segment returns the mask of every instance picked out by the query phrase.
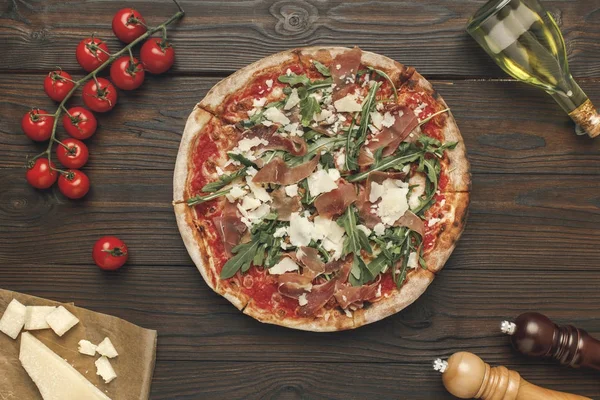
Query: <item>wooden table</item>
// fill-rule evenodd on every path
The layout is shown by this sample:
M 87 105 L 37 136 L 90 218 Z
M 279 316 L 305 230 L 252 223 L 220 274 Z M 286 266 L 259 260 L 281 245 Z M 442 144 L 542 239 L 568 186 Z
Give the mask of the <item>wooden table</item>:
M 596 372 L 574 370 L 526 358 L 513 351 L 498 329 L 500 320 L 528 310 L 540 310 L 560 322 L 571 322 L 600 337 L 600 141 L 574 136 L 572 123 L 553 101 L 541 91 L 509 80 L 464 31 L 466 20 L 483 1 L 356 1 L 328 0 L 182 1 L 188 15 L 169 34 L 178 55 L 175 67 L 165 76 L 149 76 L 141 90 L 120 94 L 119 104 L 111 113 L 99 116 L 100 129 L 88 143 L 92 155 L 85 169 L 93 183 L 91 191 L 83 201 L 69 201 L 55 188 L 41 192 L 28 186 L 24 178 L 25 157 L 43 150 L 20 133 L 20 117 L 32 106 L 54 110 L 41 85 L 45 74 L 58 65 L 78 77 L 83 75 L 73 55 L 77 42 L 94 31 L 114 50 L 120 46 L 110 30 L 112 16 L 125 2 L 2 0 L 0 13 L 0 286 L 112 314 L 160 332 L 152 399 L 448 399 L 438 374 L 431 369 L 432 360 L 463 349 L 480 354 L 486 361 L 517 369 L 528 380 L 550 388 L 600 397 L 600 379 Z M 298 46 L 330 44 L 362 47 L 413 66 L 430 79 L 452 108 L 466 142 L 473 171 L 472 203 L 466 231 L 451 259 L 424 296 L 402 313 L 355 331 L 326 334 L 307 333 L 261 324 L 241 313 L 207 287 L 188 256 L 178 232 L 170 202 L 173 166 L 185 120 L 192 108 L 217 81 L 240 68 L 271 53 Z M 600 4 L 599 0 L 565 1 L 546 1 L 565 34 L 570 64 L 583 89 L 600 105 Z M 104 273 L 93 265 L 90 251 L 96 239 L 105 234 L 117 234 L 130 245 L 131 262 L 118 273 Z M 139 0 L 127 2 L 141 11 L 149 23 L 158 24 L 177 10 L 166 0 Z

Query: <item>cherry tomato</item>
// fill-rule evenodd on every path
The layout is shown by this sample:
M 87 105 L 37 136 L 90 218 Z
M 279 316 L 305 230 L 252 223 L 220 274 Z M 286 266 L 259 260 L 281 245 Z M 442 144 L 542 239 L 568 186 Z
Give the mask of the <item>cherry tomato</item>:
M 71 75 L 66 72 L 61 70 L 51 71 L 46 77 L 44 81 L 44 89 L 47 95 L 54 101 L 61 102 L 73 88 L 75 84 L 72 80 Z
M 98 67 L 109 59 L 109 51 L 107 46 L 101 39 L 91 37 L 93 38 L 86 38 L 80 42 L 76 49 L 76 58 L 81 67 L 88 72 L 90 72 L 98 68 Z
M 68 113 L 63 116 L 63 126 L 69 135 L 77 139 L 82 140 L 88 139 L 90 137 L 95 133 L 97 126 L 97 122 L 93 113 L 88 109 L 81 107 L 73 107 L 68 110 Z
M 52 186 L 56 181 L 58 177 L 58 173 L 51 168 L 55 168 L 55 164 L 51 162 L 46 158 L 39 158 L 30 164 L 26 173 L 26 179 L 30 185 L 38 189 L 46 189 Z
M 97 78 L 97 82 L 93 80 L 88 81 L 84 86 L 82 90 L 82 95 L 85 105 L 92 110 L 98 112 L 107 112 L 115 107 L 117 100 L 117 91 L 113 84 L 108 80 L 104 78 Z
M 112 236 L 104 236 L 96 241 L 93 248 L 92 256 L 97 266 L 104 270 L 116 270 L 125 264 L 128 259 L 128 249 L 125 243 L 116 237 Z
M 26 136 L 35 141 L 45 141 L 51 138 L 54 121 L 54 116 L 48 116 L 49 114 L 46 110 L 38 109 L 33 109 L 27 113 L 22 117 L 21 124 L 22 129 Z
M 118 11 L 115 15 L 112 21 L 112 28 L 115 36 L 125 43 L 130 43 L 146 32 L 147 30 L 144 19 L 139 12 L 131 8 L 126 8 Z
M 160 38 L 149 38 L 143 45 L 140 51 L 140 57 L 145 70 L 153 74 L 158 74 L 163 73 L 170 69 L 174 62 L 175 55 L 172 46 L 167 42 Z
M 85 165 L 89 156 L 89 152 L 87 146 L 82 142 L 76 139 L 69 138 L 62 141 L 62 144 L 58 144 L 56 151 L 58 159 L 63 166 L 73 169 L 79 169 Z
M 58 179 L 58 186 L 62 194 L 71 199 L 80 199 L 88 193 L 90 186 L 89 178 L 82 171 L 74 169 L 70 169 L 63 173 L 62 173 Z
M 125 90 L 133 90 L 139 87 L 143 83 L 145 74 L 144 70 L 139 61 L 135 58 L 132 59 L 128 56 L 123 56 L 114 61 L 110 70 L 110 76 L 116 87 Z

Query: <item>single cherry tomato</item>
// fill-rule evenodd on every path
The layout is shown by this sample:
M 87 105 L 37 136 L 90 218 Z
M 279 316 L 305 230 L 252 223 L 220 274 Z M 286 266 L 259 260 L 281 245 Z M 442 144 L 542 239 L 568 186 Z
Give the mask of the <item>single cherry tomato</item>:
M 97 126 L 97 121 L 93 113 L 88 109 L 81 107 L 71 107 L 63 117 L 63 126 L 69 135 L 77 139 L 82 140 L 88 139 L 90 137 L 95 133 Z
M 107 46 L 101 39 L 91 37 L 93 38 L 86 38 L 79 43 L 76 49 L 76 58 L 81 67 L 88 72 L 90 72 L 98 68 L 98 67 L 109 59 L 109 51 Z
M 117 91 L 113 84 L 108 80 L 104 78 L 96 78 L 98 79 L 88 81 L 84 86 L 82 90 L 82 95 L 85 105 L 92 110 L 98 112 L 107 112 L 115 107 L 117 100 Z
M 35 141 L 45 141 L 51 138 L 54 121 L 54 117 L 45 110 L 39 109 L 33 109 L 27 113 L 22 117 L 21 124 L 22 129 L 26 136 Z
M 79 199 L 83 197 L 88 193 L 90 186 L 90 181 L 86 174 L 79 170 L 74 169 L 70 169 L 63 173 L 62 172 L 58 180 L 58 186 L 62 194 L 71 199 Z
M 115 15 L 112 21 L 112 28 L 115 36 L 125 43 L 130 43 L 139 37 L 147 31 L 144 19 L 139 12 L 131 8 L 126 8 L 118 11 Z
M 87 162 L 89 155 L 88 147 L 82 142 L 76 139 L 69 138 L 62 141 L 62 144 L 59 144 L 56 149 L 57 157 L 61 164 L 66 167 L 72 169 L 78 169 L 84 166 Z
M 143 83 L 145 74 L 143 68 L 140 63 L 136 58 L 132 58 L 128 56 L 123 56 L 114 61 L 112 65 L 111 64 L 110 75 L 111 79 L 118 88 L 125 90 L 133 90 L 139 87 Z
M 26 179 L 30 185 L 38 189 L 46 189 L 52 186 L 56 181 L 58 177 L 58 173 L 52 168 L 55 168 L 55 164 L 51 162 L 46 158 L 40 158 L 29 164 L 26 174 Z
M 96 241 L 93 248 L 92 256 L 97 266 L 104 270 L 116 270 L 125 264 L 128 259 L 128 249 L 125 243 L 116 237 L 112 236 L 104 236 Z
M 163 73 L 170 69 L 174 63 L 175 54 L 173 49 L 169 42 L 159 38 L 149 38 L 143 45 L 140 51 L 140 57 L 145 70 L 153 74 L 158 74 Z
M 54 101 L 61 102 L 73 88 L 75 84 L 72 79 L 71 75 L 66 72 L 61 70 L 51 71 L 46 77 L 44 81 L 44 89 L 47 95 Z

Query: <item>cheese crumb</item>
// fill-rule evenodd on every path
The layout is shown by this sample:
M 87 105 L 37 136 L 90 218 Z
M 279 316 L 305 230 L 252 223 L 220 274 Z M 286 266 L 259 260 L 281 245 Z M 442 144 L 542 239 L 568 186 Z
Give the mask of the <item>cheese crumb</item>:
M 268 88 L 271 88 L 273 85 L 273 80 L 271 79 L 269 79 L 265 81 L 266 84 Z
M 378 223 L 374 226 L 373 230 L 377 236 L 380 236 L 384 235 L 385 231 L 385 225 L 382 223 Z
M 283 226 L 276 229 L 273 235 L 275 238 L 279 238 L 287 235 L 287 227 Z
M 370 113 L 371 121 L 373 126 L 378 130 L 380 130 L 382 127 L 382 123 L 384 118 L 382 114 L 376 111 Z
M 390 128 L 395 122 L 395 117 L 388 112 L 387 111 L 383 117 L 382 124 L 383 127 Z
M 429 219 L 427 224 L 429 228 L 441 221 L 441 219 L 439 218 L 432 218 L 430 219 Z
M 293 88 L 288 98 L 284 107 L 284 111 L 285 109 L 286 111 L 291 109 L 300 103 L 300 99 L 298 95 L 298 92 L 296 88 Z
M 257 199 L 252 196 L 248 195 L 243 198 L 242 203 L 242 208 L 247 211 L 249 210 L 253 210 L 257 208 L 262 204 L 260 200 Z
M 288 232 L 290 239 L 291 244 L 298 247 L 303 246 L 307 246 L 313 238 L 314 225 L 306 217 L 302 217 L 299 213 L 296 212 L 291 214 L 290 219 L 290 224 Z
M 325 250 L 333 252 L 332 259 L 336 260 L 340 258 L 342 254 L 345 237 L 345 230 L 334 221 L 322 216 L 317 216 L 314 220 L 314 229 L 313 240 L 321 240 L 322 245 Z
M 109 360 L 104 355 L 97 360 L 96 359 L 95 363 L 97 370 L 96 374 L 102 377 L 105 383 L 109 383 L 117 377 L 116 373 L 111 365 Z
M 101 355 L 109 358 L 113 358 L 118 356 L 118 353 L 114 346 L 108 337 L 104 337 L 106 338 L 98 345 L 97 346 L 96 351 Z
M 335 101 L 334 104 L 335 109 L 339 112 L 360 112 L 362 109 L 362 105 L 357 102 L 357 96 L 354 94 L 349 94 L 344 97 L 340 99 Z
M 296 184 L 292 184 L 294 185 L 289 185 L 285 187 L 285 192 L 287 196 L 292 197 L 298 196 L 298 185 Z
M 323 193 L 327 193 L 337 188 L 337 185 L 335 181 L 327 171 L 323 170 L 317 170 L 307 178 L 308 185 L 310 194 L 313 198 Z
M 307 301 L 306 293 L 302 293 L 304 294 L 300 295 L 298 299 L 299 303 L 300 306 L 304 306 L 304 305 L 308 304 L 308 299 Z
M 381 218 L 383 223 L 389 225 L 393 225 L 408 209 L 408 204 L 407 195 L 409 190 L 407 184 L 399 180 L 387 179 L 379 186 L 383 186 L 383 193 L 381 193 L 381 201 L 378 206 L 377 211 L 377 215 Z M 378 194 L 382 190 L 377 186 Z M 373 189 L 375 182 L 372 182 L 372 189 Z
M 357 228 L 358 229 L 364 232 L 367 237 L 371 235 L 370 234 L 373 232 L 366 226 L 361 224 L 356 226 Z
M 276 264 L 272 267 L 268 269 L 269 273 L 272 274 L 280 275 L 285 273 L 299 270 L 299 266 L 289 257 L 284 257 L 280 262 Z
M 237 147 L 234 150 L 234 152 L 247 152 L 251 150 L 251 149 L 260 145 L 267 145 L 270 143 L 264 139 L 257 137 L 253 137 L 255 138 L 247 138 L 241 139 L 238 143 Z
M 266 104 L 267 98 L 265 97 L 261 97 L 263 98 L 255 99 L 253 101 L 253 107 L 256 108 L 261 108 Z M 255 109 L 254 114 L 256 111 Z
M 280 110 L 275 107 L 269 107 L 264 113 L 263 115 L 269 120 L 275 123 L 278 123 L 282 125 L 288 125 L 290 122 L 289 118 L 284 115 L 281 110 Z
M 86 355 L 93 356 L 95 356 L 96 352 L 97 346 L 87 340 L 80 340 L 78 343 L 78 349 L 79 353 Z
M 415 269 L 419 266 L 417 254 L 416 252 L 411 252 L 408 259 L 407 266 L 410 268 Z

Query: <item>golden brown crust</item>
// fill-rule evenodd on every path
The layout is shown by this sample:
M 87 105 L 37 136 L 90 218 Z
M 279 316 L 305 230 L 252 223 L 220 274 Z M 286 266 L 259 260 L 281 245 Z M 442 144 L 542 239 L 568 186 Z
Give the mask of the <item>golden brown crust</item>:
M 459 141 L 457 148 L 448 153 L 449 171 L 449 183 L 445 190 L 449 192 L 457 191 L 466 193 L 446 193 L 446 215 L 438 223 L 442 225 L 433 249 L 425 254 L 428 270 L 417 269 L 409 273 L 407 281 L 399 291 L 395 290 L 388 297 L 368 305 L 363 309 L 352 311 L 350 317 L 337 309 L 324 311 L 323 315 L 313 318 L 280 318 L 273 311 L 257 307 L 253 301 L 239 290 L 236 280 L 221 281 L 215 267 L 215 259 L 210 242 L 215 232 L 210 223 L 196 218 L 195 211 L 184 204 L 175 205 L 178 226 L 189 254 L 210 287 L 233 303 L 236 307 L 259 321 L 309 331 L 335 331 L 355 328 L 382 319 L 399 311 L 413 302 L 423 293 L 434 278 L 434 273 L 441 269 L 452 251 L 464 227 L 469 199 L 470 179 L 469 168 L 463 141 L 454 119 L 450 113 L 443 133 L 446 141 Z M 318 48 L 314 47 L 283 52 L 263 59 L 239 71 L 217 84 L 196 107 L 188 119 L 181 142 L 174 175 L 174 200 L 181 200 L 190 195 L 187 190 L 194 141 L 205 133 L 202 129 L 216 118 L 208 112 L 217 114 L 222 113 L 222 105 L 228 97 L 242 89 L 258 74 L 263 70 L 296 60 L 306 65 L 312 59 L 329 65 L 334 56 L 348 49 L 340 47 Z M 445 106 L 443 99 L 436 95 L 429 82 L 412 69 L 383 56 L 363 51 L 362 63 L 384 71 L 396 82 L 403 82 L 407 80 L 406 84 L 429 93 Z
M 424 254 L 424 258 L 429 271 L 436 273 L 441 270 L 454 249 L 464 229 L 468 213 L 468 207 L 470 199 L 470 193 L 466 192 L 445 193 L 445 203 L 443 209 L 443 218 L 437 224 L 441 225 L 434 243 L 433 248 Z
M 250 300 L 244 310 L 244 314 L 251 316 L 261 322 L 278 325 L 301 330 L 319 332 L 328 332 L 346 330 L 355 328 L 354 321 L 352 314 L 347 315 L 337 309 L 328 310 L 324 310 L 323 314 L 318 317 L 309 318 L 291 317 L 293 318 L 279 317 L 276 312 L 257 307 L 254 302 Z
M 368 305 L 364 308 L 353 312 L 354 326 L 358 327 L 381 320 L 402 310 L 411 304 L 422 295 L 433 280 L 435 276 L 432 272 L 418 268 L 408 274 L 407 279 L 399 291 L 395 289 L 388 297 Z

